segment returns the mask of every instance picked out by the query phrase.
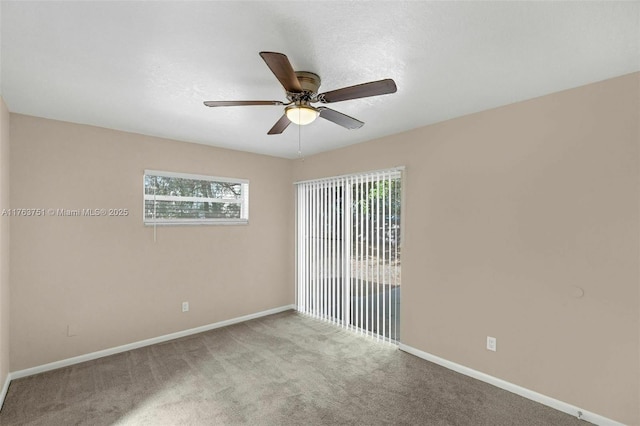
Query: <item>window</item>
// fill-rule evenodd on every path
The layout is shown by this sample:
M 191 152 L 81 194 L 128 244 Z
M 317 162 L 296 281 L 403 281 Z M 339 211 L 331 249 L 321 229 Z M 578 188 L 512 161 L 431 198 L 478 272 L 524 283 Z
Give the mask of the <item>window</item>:
M 148 225 L 161 224 L 172 225 L 195 224 L 248 224 L 248 188 L 249 184 L 247 180 L 147 170 L 144 171 L 144 223 Z

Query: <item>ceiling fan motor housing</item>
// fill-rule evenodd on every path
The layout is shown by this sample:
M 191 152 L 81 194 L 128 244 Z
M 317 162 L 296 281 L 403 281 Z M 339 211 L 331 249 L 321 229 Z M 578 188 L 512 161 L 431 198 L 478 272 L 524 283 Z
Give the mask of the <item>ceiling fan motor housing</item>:
M 295 73 L 298 80 L 304 92 L 310 92 L 314 94 L 317 93 L 321 83 L 320 77 L 316 74 L 311 72 L 303 71 L 297 71 Z

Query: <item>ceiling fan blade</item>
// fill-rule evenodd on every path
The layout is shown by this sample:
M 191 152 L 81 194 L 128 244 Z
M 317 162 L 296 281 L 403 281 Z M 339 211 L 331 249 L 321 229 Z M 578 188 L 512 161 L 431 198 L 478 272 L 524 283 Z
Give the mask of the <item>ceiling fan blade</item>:
M 362 127 L 365 123 L 358 120 L 347 115 L 326 107 L 319 107 L 316 109 L 320 111 L 320 117 L 339 125 L 348 129 L 356 129 Z
M 268 132 L 269 135 L 277 134 L 281 134 L 289 125 L 292 122 L 287 118 L 286 114 L 283 114 L 283 115 Z
M 260 55 L 270 69 L 280 82 L 287 92 L 302 92 L 302 88 L 294 71 L 286 55 L 274 52 L 260 52 Z
M 244 106 L 265 105 L 284 105 L 284 103 L 279 101 L 205 101 L 203 105 L 210 107 L 215 107 L 238 106 Z
M 318 95 L 319 100 L 324 103 L 329 103 L 347 100 L 374 96 L 392 93 L 396 93 L 397 89 L 395 82 L 391 79 L 386 79 L 377 81 L 360 84 L 331 91 Z

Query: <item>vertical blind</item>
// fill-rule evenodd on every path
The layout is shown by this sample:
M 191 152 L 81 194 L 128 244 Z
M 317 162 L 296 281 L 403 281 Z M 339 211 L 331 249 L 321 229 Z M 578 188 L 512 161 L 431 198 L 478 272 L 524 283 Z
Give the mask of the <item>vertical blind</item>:
M 297 258 L 296 267 L 297 283 L 296 287 L 297 309 L 301 312 L 380 339 L 395 342 L 399 341 L 400 261 L 402 168 L 297 183 Z

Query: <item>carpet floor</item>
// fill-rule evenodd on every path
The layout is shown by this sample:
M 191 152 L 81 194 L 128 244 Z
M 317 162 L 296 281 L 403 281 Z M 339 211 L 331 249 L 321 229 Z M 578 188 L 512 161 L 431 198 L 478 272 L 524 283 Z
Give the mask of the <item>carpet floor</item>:
M 382 344 L 331 325 L 289 311 L 262 318 L 12 381 L 0 417 L 1 425 L 352 425 L 587 425 L 576 418 L 405 353 L 390 344 Z

